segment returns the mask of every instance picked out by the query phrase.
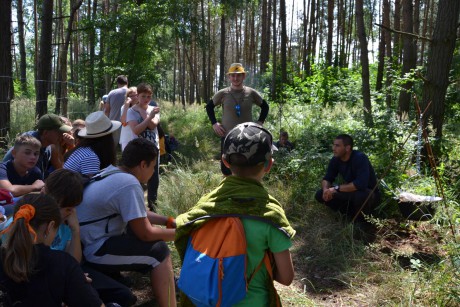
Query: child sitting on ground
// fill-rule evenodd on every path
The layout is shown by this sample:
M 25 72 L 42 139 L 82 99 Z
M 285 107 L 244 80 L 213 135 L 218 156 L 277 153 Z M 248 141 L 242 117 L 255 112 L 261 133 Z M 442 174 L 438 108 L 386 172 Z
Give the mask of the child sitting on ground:
M 275 146 L 279 149 L 284 148 L 288 151 L 292 151 L 290 150 L 294 149 L 294 145 L 289 141 L 289 136 L 288 132 L 284 131 L 281 131 L 280 133 L 280 137 L 279 141 L 275 143 Z
M 60 224 L 55 238 L 51 245 L 51 249 L 64 251 L 73 256 L 81 265 L 83 270 L 92 281 L 91 285 L 96 289 L 100 297 L 105 304 L 117 303 L 121 306 L 130 306 L 135 304 L 136 298 L 132 293 L 129 288 L 106 275 L 91 268 L 82 261 L 82 253 L 80 237 L 80 229 L 79 222 L 76 211 L 76 206 L 79 205 L 83 197 L 83 177 L 79 174 L 70 170 L 64 169 L 60 169 L 55 171 L 46 179 L 45 184 L 44 192 L 54 198 L 59 204 L 62 223 Z
M 12 193 L 14 197 L 18 197 L 28 193 L 41 190 L 45 183 L 42 181 L 43 175 L 39 168 L 36 166 L 40 153 L 41 142 L 38 139 L 30 135 L 21 135 L 16 138 L 12 152 L 13 159 L 6 162 L 0 163 L 0 188 L 6 189 Z M 5 214 L 9 215 L 12 212 L 8 212 Z
M 232 175 L 224 178 L 215 190 L 202 197 L 192 209 L 176 218 L 177 229 L 175 243 L 180 256 L 183 261 L 188 240 L 192 231 L 202 226 L 205 220 L 199 218 L 206 216 L 236 215 L 241 216 L 247 242 L 247 264 L 246 275 L 250 276 L 255 272 L 248 287 L 247 296 L 236 306 L 268 306 L 276 302 L 278 298 L 271 279 L 266 267 L 262 265 L 260 269 L 256 269 L 268 250 L 274 257 L 273 279 L 285 285 L 289 285 L 293 281 L 294 271 L 289 249 L 292 245 L 291 240 L 296 231 L 291 227 L 279 202 L 271 196 L 261 183 L 264 176 L 270 169 L 273 163 L 272 154 L 272 137 L 269 131 L 254 123 L 247 122 L 238 125 L 229 132 L 224 141 L 222 161 L 232 171 Z M 188 306 L 186 301 L 180 306 Z
M 1 306 L 83 306 L 94 307 L 103 305 L 96 292 L 87 281 L 84 274 L 76 260 L 66 253 L 51 250 L 49 246 L 55 237 L 57 228 L 61 221 L 58 205 L 52 197 L 42 194 L 28 194 L 18 201 L 13 222 L 5 231 L 9 237 L 5 246 L 1 247 L 0 276 L 2 287 L 2 293 L 0 300 Z

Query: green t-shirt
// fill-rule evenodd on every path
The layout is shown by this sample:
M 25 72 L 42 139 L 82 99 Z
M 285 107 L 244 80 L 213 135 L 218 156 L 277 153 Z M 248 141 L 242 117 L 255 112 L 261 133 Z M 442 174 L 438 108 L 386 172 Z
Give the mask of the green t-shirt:
M 269 224 L 261 221 L 243 218 L 242 220 L 245 232 L 247 243 L 247 253 L 248 257 L 247 270 L 248 279 L 264 257 L 265 250 L 269 249 L 272 253 L 276 253 L 284 251 L 288 249 L 292 246 L 292 242 L 286 235 L 276 228 Z M 246 298 L 234 306 L 269 306 L 269 292 L 267 288 L 267 281 L 269 278 L 265 265 L 262 265 L 251 281 Z

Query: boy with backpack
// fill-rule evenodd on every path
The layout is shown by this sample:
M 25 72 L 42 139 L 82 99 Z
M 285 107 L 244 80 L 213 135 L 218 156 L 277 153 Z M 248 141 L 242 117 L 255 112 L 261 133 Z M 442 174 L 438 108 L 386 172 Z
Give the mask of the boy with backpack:
M 292 245 L 291 240 L 296 231 L 291 227 L 279 202 L 271 196 L 261 183 L 265 173 L 268 173 L 273 163 L 272 155 L 274 147 L 271 133 L 258 124 L 247 122 L 238 125 L 229 132 L 224 141 L 222 160 L 225 165 L 231 169 L 232 175 L 224 178 L 216 189 L 200 199 L 196 205 L 187 212 L 178 216 L 176 220 L 177 227 L 175 243 L 183 264 L 178 286 L 187 297 L 183 295 L 181 304 L 185 306 L 192 301 L 195 305 L 210 306 L 214 305 L 227 306 L 267 306 L 280 304 L 279 298 L 273 285 L 273 279 L 285 285 L 289 285 L 293 281 L 294 271 L 289 249 Z M 243 277 L 233 277 L 233 273 L 239 270 L 226 262 L 241 256 L 230 257 L 233 252 L 227 252 L 246 241 L 243 257 L 245 261 L 242 266 Z M 238 235 L 238 226 L 233 230 L 234 226 L 226 227 L 241 222 L 245 233 Z M 243 288 L 243 293 L 233 295 L 237 288 Z M 213 255 L 213 250 L 219 250 L 218 255 Z M 204 272 L 218 271 L 217 275 Z M 214 268 L 210 267 L 215 259 Z

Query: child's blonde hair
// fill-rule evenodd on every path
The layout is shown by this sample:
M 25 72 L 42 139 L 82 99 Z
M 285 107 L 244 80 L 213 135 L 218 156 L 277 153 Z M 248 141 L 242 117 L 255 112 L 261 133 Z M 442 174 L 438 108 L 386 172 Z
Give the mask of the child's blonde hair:
M 15 138 L 14 149 L 18 150 L 21 146 L 23 146 L 27 145 L 37 149 L 40 149 L 41 145 L 41 142 L 36 138 L 30 135 L 21 135 Z

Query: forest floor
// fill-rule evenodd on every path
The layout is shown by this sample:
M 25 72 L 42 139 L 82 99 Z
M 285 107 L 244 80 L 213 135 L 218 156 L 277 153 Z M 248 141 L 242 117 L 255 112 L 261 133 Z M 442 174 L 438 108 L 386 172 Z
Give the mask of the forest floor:
M 310 267 L 301 264 L 306 262 L 301 260 L 303 254 L 293 251 L 293 259 L 295 266 L 296 277 L 293 283 L 288 287 L 275 283 L 284 306 L 371 306 L 375 304 L 374 297 L 382 278 L 379 274 L 372 273 L 372 269 L 366 273 L 366 267 L 359 268 L 360 274 L 367 275 L 366 282 L 357 281 L 352 285 L 348 282 L 343 282 L 340 277 L 341 273 L 330 269 Z M 385 226 L 375 227 L 373 233 L 369 233 L 369 228 L 366 234 L 358 233 L 355 240 L 365 240 L 365 243 L 369 248 L 365 256 L 370 262 L 397 262 L 403 270 L 411 270 L 415 259 L 429 264 L 439 261 L 443 255 L 443 251 L 439 248 L 442 237 L 429 222 L 416 222 L 398 221 L 394 219 L 385 220 Z M 150 286 L 149 276 L 136 273 L 122 273 L 133 280 L 132 290 L 138 299 L 136 306 L 156 306 Z M 302 233 L 298 233 L 298 237 L 302 237 Z M 294 239 L 294 250 L 296 242 Z

